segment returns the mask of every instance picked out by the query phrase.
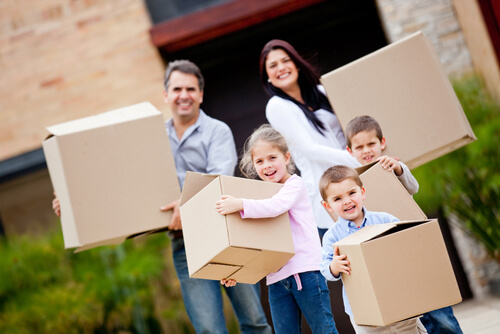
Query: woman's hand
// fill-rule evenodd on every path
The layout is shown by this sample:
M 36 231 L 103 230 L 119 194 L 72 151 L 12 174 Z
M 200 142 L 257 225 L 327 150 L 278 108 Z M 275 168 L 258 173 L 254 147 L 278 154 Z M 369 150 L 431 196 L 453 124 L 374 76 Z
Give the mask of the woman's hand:
M 222 279 L 220 282 L 220 284 L 225 286 L 228 287 L 233 287 L 237 284 L 236 280 L 232 279 Z
M 236 212 L 243 210 L 243 201 L 230 195 L 223 195 L 220 200 L 216 202 L 216 204 L 215 208 L 219 214 L 224 215 L 230 214 Z
M 338 246 L 335 246 L 334 251 L 333 258 L 330 264 L 330 270 L 333 276 L 335 277 L 339 277 L 340 273 L 344 273 L 350 276 L 350 272 L 349 261 L 346 260 L 347 256 L 345 254 L 341 255 L 340 256 Z

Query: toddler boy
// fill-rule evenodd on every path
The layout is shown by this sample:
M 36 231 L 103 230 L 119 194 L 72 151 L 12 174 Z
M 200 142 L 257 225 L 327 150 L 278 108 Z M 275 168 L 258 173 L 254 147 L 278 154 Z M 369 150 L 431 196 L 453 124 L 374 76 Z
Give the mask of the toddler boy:
M 410 194 L 410 196 L 418 192 L 419 184 L 405 164 L 393 158 L 381 154 L 386 146 L 386 140 L 382 133 L 379 123 L 372 117 L 364 115 L 356 117 L 348 123 L 345 131 L 347 146 L 347 151 L 363 165 L 365 165 L 378 160 L 383 168 L 389 171 L 393 171 L 397 177 Z M 461 329 L 451 307 L 446 307 L 426 313 L 422 316 L 421 321 L 424 325 L 430 334 L 463 334 Z
M 326 232 L 323 238 L 321 272 L 327 280 L 339 280 L 341 272 L 350 276 L 349 262 L 345 254 L 340 256 L 338 247 L 333 248 L 333 244 L 338 241 L 366 226 L 400 221 L 389 213 L 367 211 L 363 206 L 365 191 L 357 172 L 348 166 L 337 165 L 326 170 L 320 180 L 320 192 L 323 199 L 322 203 L 326 210 L 333 212 L 338 216 L 338 222 Z M 344 310 L 349 316 L 356 333 L 428 333 L 417 318 L 408 319 L 386 326 L 375 327 L 367 326 L 359 326 L 355 324 L 351 308 L 344 287 L 343 290 Z

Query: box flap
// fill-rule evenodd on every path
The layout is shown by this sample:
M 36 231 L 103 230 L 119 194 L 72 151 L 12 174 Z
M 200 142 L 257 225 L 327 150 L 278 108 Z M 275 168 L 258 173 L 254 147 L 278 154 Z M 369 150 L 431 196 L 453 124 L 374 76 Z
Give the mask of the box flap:
M 180 211 L 183 228 L 183 233 L 189 272 L 191 275 L 211 261 L 213 257 L 222 252 L 230 246 L 227 233 L 226 217 L 218 213 L 215 208 L 215 201 L 220 198 L 221 194 L 220 183 L 217 177 L 180 207 Z
M 425 220 L 427 217 L 394 173 L 386 170 L 378 162 L 355 169 L 359 172 L 364 171 L 359 175 L 366 190 L 366 198 L 364 204 L 365 208 L 370 211 L 385 212 L 389 213 L 403 221 L 412 220 Z
M 238 213 L 227 215 L 227 220 L 229 240 L 232 246 L 263 249 L 288 252 L 294 252 L 293 243 L 291 236 L 291 229 L 289 220 L 288 211 L 279 216 L 270 218 L 248 219 L 241 219 L 240 214 Z M 257 200 L 270 198 L 274 195 L 281 189 L 283 185 L 277 183 L 226 176 L 220 176 L 221 181 L 222 193 L 230 195 L 239 198 L 253 199 Z M 265 234 L 266 238 L 261 237 Z
M 60 218 L 65 247 L 66 249 L 78 247 L 82 245 L 78 236 L 78 229 L 75 222 L 74 212 L 71 204 L 69 190 L 66 183 L 66 176 L 61 155 L 57 141 L 57 137 L 51 137 L 44 141 L 42 145 L 50 177 L 54 192 L 57 194 L 59 200 L 61 212 L 61 216 Z
M 386 224 L 382 224 L 372 225 L 366 226 L 358 231 L 336 242 L 334 245 L 338 245 L 339 247 L 343 245 L 353 245 L 360 244 L 364 242 L 372 239 L 386 232 L 391 229 L 395 228 L 398 225 L 395 223 L 388 223 Z
M 110 125 L 134 120 L 150 116 L 161 114 L 150 102 L 143 102 L 137 104 L 91 116 L 63 123 L 47 127 L 47 130 L 52 134 L 56 136 L 64 135 Z
M 195 278 L 199 278 L 216 280 L 220 280 L 224 278 L 228 278 L 236 272 L 241 268 L 241 266 L 224 264 L 220 263 L 209 263 L 191 275 L 191 277 Z
M 205 174 L 196 172 L 188 171 L 186 173 L 184 184 L 182 190 L 180 202 L 180 206 L 182 206 L 207 185 L 220 175 Z
M 124 242 L 127 238 L 125 235 L 124 237 L 120 237 L 106 240 L 93 243 L 86 244 L 85 246 L 75 249 L 74 253 L 78 253 L 87 250 L 101 246 L 118 245 Z

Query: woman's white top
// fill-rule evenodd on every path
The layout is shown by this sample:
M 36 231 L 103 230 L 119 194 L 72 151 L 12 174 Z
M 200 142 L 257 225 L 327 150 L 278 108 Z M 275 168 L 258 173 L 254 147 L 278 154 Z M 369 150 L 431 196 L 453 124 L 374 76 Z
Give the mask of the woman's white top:
M 324 171 L 328 168 L 335 165 L 346 165 L 352 167 L 360 167 L 360 163 L 347 152 L 345 137 L 335 114 L 323 109 L 315 111 L 317 118 L 326 126 L 322 135 L 306 117 L 303 112 L 295 103 L 274 95 L 268 102 L 266 109 L 266 116 L 269 123 L 284 136 L 287 142 L 291 155 L 305 182 L 307 190 L 312 205 L 316 223 L 319 228 L 330 228 L 334 222 L 322 205 L 319 189 L 319 181 Z M 320 91 L 324 92 L 323 87 L 319 86 Z

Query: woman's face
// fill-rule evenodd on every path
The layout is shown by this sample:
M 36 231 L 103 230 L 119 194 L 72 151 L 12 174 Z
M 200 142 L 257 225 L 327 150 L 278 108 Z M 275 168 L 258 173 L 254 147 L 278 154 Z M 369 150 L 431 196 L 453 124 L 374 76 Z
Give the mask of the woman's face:
M 266 59 L 265 65 L 266 71 L 272 85 L 280 89 L 286 93 L 298 89 L 298 70 L 294 62 L 284 50 L 280 49 L 276 49 L 271 51 L 270 51 Z

